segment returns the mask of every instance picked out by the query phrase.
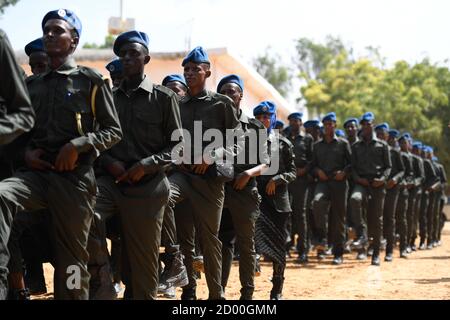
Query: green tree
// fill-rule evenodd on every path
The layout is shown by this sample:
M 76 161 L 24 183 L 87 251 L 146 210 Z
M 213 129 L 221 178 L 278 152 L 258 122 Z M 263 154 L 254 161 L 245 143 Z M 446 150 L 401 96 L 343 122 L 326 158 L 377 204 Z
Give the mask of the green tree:
M 279 91 L 282 96 L 287 96 L 291 88 L 291 83 L 292 77 L 288 68 L 282 65 L 277 62 L 281 60 L 280 56 L 272 54 L 269 47 L 267 48 L 265 53 L 259 56 L 254 59 L 253 64 L 259 74 L 260 74 L 271 84 Z
M 114 35 L 108 34 L 105 38 L 104 43 L 100 45 L 99 44 L 91 43 L 85 43 L 83 46 L 83 48 L 88 49 L 106 49 L 113 48 L 113 45 L 116 38 Z
M 0 14 L 3 14 L 6 7 L 11 5 L 15 5 L 18 1 L 19 0 L 0 0 Z

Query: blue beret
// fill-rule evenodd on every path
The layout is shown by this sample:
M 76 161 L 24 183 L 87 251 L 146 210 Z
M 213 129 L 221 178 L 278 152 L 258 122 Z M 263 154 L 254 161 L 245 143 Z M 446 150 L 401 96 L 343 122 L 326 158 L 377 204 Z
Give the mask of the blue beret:
M 415 141 L 412 143 L 412 147 L 414 148 L 421 149 L 422 147 L 422 143 L 419 141 Z
M 390 137 L 397 138 L 400 134 L 400 132 L 399 131 L 395 129 L 392 129 L 388 131 Z
M 276 112 L 276 106 L 273 102 L 269 101 L 264 101 L 259 104 L 253 109 L 253 115 L 256 116 L 262 114 L 275 114 Z
M 162 85 L 165 86 L 169 83 L 172 82 L 178 82 L 185 86 L 186 88 L 188 87 L 184 78 L 184 76 L 177 74 L 173 74 L 165 77 L 162 82 Z
M 375 129 L 376 130 L 380 130 L 389 131 L 390 128 L 389 127 L 388 123 L 384 122 L 385 123 L 382 123 L 376 126 Z
M 241 88 L 241 91 L 244 91 L 244 85 L 243 81 L 238 75 L 232 74 L 227 76 L 226 76 L 220 80 L 220 81 L 217 87 L 217 92 L 220 92 L 222 86 L 228 83 L 233 83 L 237 85 Z
M 123 33 L 118 36 L 114 43 L 113 50 L 116 55 L 119 55 L 120 51 L 120 49 L 124 44 L 131 43 L 138 43 L 142 45 L 148 49 L 149 45 L 149 38 L 147 34 L 143 32 L 132 30 L 133 31 L 128 31 Z
M 412 138 L 410 134 L 408 133 L 403 133 L 400 138 L 399 140 L 401 140 L 405 139 L 409 141 L 412 141 Z
M 368 112 L 364 114 L 363 115 L 360 120 L 360 122 L 366 121 L 370 121 L 368 122 L 375 120 L 375 117 L 373 113 L 372 112 Z
M 344 137 L 346 136 L 344 131 L 340 129 L 337 129 L 335 132 L 336 136 L 340 137 Z
M 183 68 L 188 62 L 198 63 L 197 64 L 201 63 L 205 63 L 210 64 L 207 52 L 201 47 L 199 46 L 195 48 L 190 52 L 189 52 L 182 62 L 182 63 Z
M 303 114 L 304 113 L 297 112 L 293 112 L 295 113 L 291 113 L 288 117 L 288 120 L 294 119 L 298 120 L 302 120 Z
M 336 116 L 335 112 L 331 112 L 327 114 L 322 118 L 322 122 L 329 121 L 337 122 L 336 121 Z
M 28 56 L 29 56 L 33 53 L 38 52 L 45 52 L 44 48 L 44 44 L 42 38 L 39 38 L 29 43 L 25 46 L 25 51 L 27 55 Z
M 432 147 L 430 146 L 426 146 L 425 150 L 423 150 L 427 153 L 433 153 L 434 151 Z
M 343 125 L 344 128 L 346 128 L 348 124 L 352 123 L 350 122 L 355 122 L 357 126 L 359 124 L 359 120 L 356 118 L 349 118 L 346 120 L 345 121 Z
M 276 128 L 277 126 L 281 126 L 283 129 L 285 125 L 283 121 L 279 120 L 277 120 L 275 124 Z
M 121 74 L 123 70 L 123 66 L 121 60 L 119 59 L 115 59 L 106 65 L 105 67 L 109 72 L 112 76 L 113 75 Z
M 42 30 L 44 30 L 45 24 L 46 24 L 48 20 L 55 19 L 59 19 L 64 20 L 68 23 L 76 30 L 79 37 L 81 36 L 82 28 L 82 26 L 81 21 L 73 11 L 66 9 L 61 9 L 57 10 L 54 10 L 47 13 L 44 17 L 42 21 Z
M 303 124 L 304 128 L 308 128 L 319 127 L 320 129 L 320 121 L 318 120 L 309 120 L 307 121 Z

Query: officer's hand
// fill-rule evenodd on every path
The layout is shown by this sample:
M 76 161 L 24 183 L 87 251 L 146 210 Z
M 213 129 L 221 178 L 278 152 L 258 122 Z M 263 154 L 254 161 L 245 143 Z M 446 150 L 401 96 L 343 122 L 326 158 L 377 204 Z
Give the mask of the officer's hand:
M 365 187 L 369 186 L 369 181 L 367 179 L 363 178 L 359 178 L 356 180 L 356 184 L 357 183 L 363 186 L 367 186 Z
M 391 179 L 387 182 L 387 186 L 386 184 L 387 189 L 390 189 L 394 187 L 397 183 L 395 180 Z
M 305 176 L 305 175 L 307 172 L 306 168 L 297 168 L 297 175 L 298 177 L 302 177 Z
M 27 166 L 32 169 L 39 170 L 54 170 L 55 168 L 52 164 L 48 162 L 41 159 L 39 158 L 46 152 L 42 149 L 35 149 L 33 150 L 27 150 L 25 154 L 25 161 Z
M 244 189 L 251 177 L 246 170 L 236 177 L 234 181 L 233 188 L 236 190 L 240 190 Z
M 386 181 L 378 179 L 374 179 L 372 182 L 372 187 L 377 188 L 382 186 L 386 183 L 384 182 Z
M 343 171 L 337 171 L 335 175 L 335 178 L 333 178 L 337 181 L 343 181 L 345 179 L 346 175 L 347 174 Z
M 125 173 L 126 171 L 124 163 L 119 161 L 115 161 L 107 166 L 106 169 L 109 173 L 112 176 L 116 179 Z
M 194 173 L 204 175 L 207 169 L 208 169 L 209 165 L 205 163 L 201 163 L 203 164 L 194 164 L 192 167 L 192 171 L 193 169 Z
M 275 195 L 276 189 L 276 183 L 272 180 L 270 180 L 267 185 L 266 188 L 266 192 L 269 196 L 274 195 Z
M 128 178 L 131 182 L 132 183 L 136 183 L 140 181 L 145 175 L 144 167 L 141 163 L 137 163 L 131 167 L 127 172 Z
M 55 166 L 57 171 L 71 171 L 75 169 L 77 160 L 78 160 L 78 152 L 74 145 L 73 144 L 69 142 L 64 145 L 60 150 L 58 155 L 56 159 Z
M 318 176 L 321 182 L 322 181 L 327 181 L 328 179 L 328 177 L 323 170 L 319 169 L 317 171 Z

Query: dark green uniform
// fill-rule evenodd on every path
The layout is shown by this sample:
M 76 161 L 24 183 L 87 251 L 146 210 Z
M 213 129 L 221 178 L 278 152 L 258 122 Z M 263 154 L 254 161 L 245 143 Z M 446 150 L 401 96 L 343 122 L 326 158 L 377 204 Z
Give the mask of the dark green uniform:
M 391 188 L 387 188 L 384 207 L 383 212 L 383 235 L 387 242 L 386 247 L 386 254 L 392 254 L 395 242 L 395 226 L 396 216 L 395 216 L 398 198 L 400 187 L 405 170 L 404 165 L 402 161 L 400 151 L 397 149 L 389 146 L 392 164 L 392 169 L 388 180 L 394 180 L 396 184 Z
M 371 186 L 366 187 L 356 183 L 352 191 L 350 201 L 353 222 L 355 226 L 358 238 L 362 238 L 367 239 L 369 234 L 373 238 L 374 257 L 379 253 L 383 210 L 386 191 L 385 186 L 375 188 Z M 360 178 L 368 179 L 370 185 L 375 178 L 387 180 L 391 171 L 391 158 L 387 143 L 374 137 L 368 142 L 361 140 L 352 145 L 352 174 L 355 182 Z M 367 225 L 363 218 L 363 203 L 368 197 L 367 216 Z M 367 231 L 367 226 L 369 229 L 369 233 Z
M 441 178 L 443 179 L 441 172 L 441 168 L 436 161 L 431 161 L 437 176 L 436 182 L 433 189 L 430 194 L 430 199 L 432 198 L 433 203 L 431 209 L 430 216 L 432 220 L 431 234 L 431 238 L 433 246 L 437 246 L 437 243 L 440 231 L 440 214 L 439 207 L 440 199 L 442 195 L 441 184 Z
M 438 178 L 435 170 L 430 159 L 423 159 L 425 178 L 423 185 L 420 219 L 420 231 L 421 243 L 424 243 L 426 238 L 429 245 L 431 244 L 432 232 L 432 218 L 433 207 L 432 194 L 429 189 L 435 184 Z
M 7 152 L 4 148 L 5 144 L 9 143 L 23 133 L 30 131 L 34 124 L 34 113 L 22 73 L 23 72 L 16 62 L 12 48 L 5 33 L 0 28 L 0 107 L 2 111 L 0 118 L 0 178 L 3 179 L 10 176 L 11 172 L 9 165 L 3 160 Z M 7 247 L 12 217 L 2 210 L 0 216 L 0 300 L 5 300 L 7 293 L 7 275 L 8 271 L 7 267 L 9 256 Z
M 292 182 L 296 179 L 296 175 L 295 156 L 293 151 L 293 147 L 289 140 L 281 136 L 277 136 L 272 132 L 269 136 L 268 146 L 272 162 L 277 161 L 279 165 L 277 172 L 260 176 L 257 178 L 258 184 L 258 190 L 262 197 L 262 201 L 260 207 L 261 213 L 257 223 L 256 238 L 257 252 L 267 256 L 273 261 L 273 274 L 272 278 L 273 286 L 270 294 L 271 299 L 275 298 L 281 295 L 284 281 L 284 273 L 286 265 L 286 242 L 287 238 L 286 227 L 291 209 L 288 190 L 288 184 Z M 276 185 L 276 190 L 274 195 L 267 195 L 266 188 L 270 180 L 274 181 Z M 279 158 L 277 160 L 273 152 L 278 147 Z
M 96 211 L 104 221 L 115 215 L 119 215 L 122 227 L 124 248 L 128 261 L 130 274 L 124 276 L 125 283 L 131 292 L 131 298 L 140 300 L 156 298 L 158 282 L 158 258 L 164 209 L 168 202 L 169 194 L 169 183 L 164 171 L 164 166 L 171 164 L 171 151 L 178 141 L 171 141 L 172 131 L 181 130 L 181 122 L 176 95 L 171 90 L 159 85 L 153 85 L 147 76 L 135 91 L 129 92 L 125 91 L 124 83 L 114 91 L 114 99 L 123 130 L 124 137 L 121 142 L 101 156 L 100 163 L 103 168 L 117 161 L 122 162 L 127 170 L 137 163 L 143 164 L 146 175 L 136 184 L 122 183 L 116 184 L 113 177 L 106 175 L 98 178 L 99 190 Z
M 311 167 L 313 144 L 313 139 L 311 135 L 299 133 L 298 135 L 294 136 L 288 131 L 286 137 L 294 146 L 295 162 L 297 169 L 305 169 L 306 171 L 303 176 L 297 175 L 296 180 L 289 184 L 289 191 L 292 209 L 292 217 L 291 234 L 293 235 L 298 234 L 298 240 L 297 247 L 299 255 L 306 254 L 308 245 L 308 234 L 309 232 L 306 208 L 306 202 L 308 198 L 308 187 L 309 183 L 307 174 Z
M 436 241 L 440 241 L 441 239 L 441 233 L 444 222 L 445 222 L 444 217 L 442 217 L 443 208 L 446 202 L 446 196 L 445 192 L 447 183 L 447 177 L 446 175 L 444 166 L 440 163 L 436 162 L 436 163 L 438 170 L 438 174 L 440 181 L 440 185 L 439 190 L 440 196 L 437 197 L 436 204 L 436 211 L 437 223 L 438 223 L 435 236 Z
M 417 231 L 419 224 L 419 220 L 421 207 L 422 193 L 422 185 L 425 176 L 423 164 L 423 159 L 415 154 L 411 154 L 413 165 L 413 186 L 410 190 L 410 199 L 409 204 L 414 203 L 413 207 L 411 207 L 413 211 L 413 219 L 411 227 L 409 233 L 411 236 L 410 240 L 410 244 L 413 246 L 417 237 Z
M 227 284 L 233 258 L 234 246 L 235 237 L 239 250 L 239 271 L 241 286 L 241 299 L 251 299 L 254 291 L 254 279 L 256 260 L 256 256 L 254 240 L 255 230 L 255 223 L 259 213 L 260 196 L 257 189 L 256 178 L 251 178 L 244 189 L 236 191 L 233 187 L 234 180 L 225 184 L 225 198 L 220 231 L 219 238 L 222 242 L 222 284 L 224 291 Z M 254 133 L 258 140 L 253 142 L 258 144 L 258 154 L 261 149 L 267 152 L 267 137 L 261 137 L 257 134 L 262 130 L 267 132 L 263 125 L 256 119 L 249 119 L 242 111 L 239 118 L 243 132 L 250 132 Z M 250 159 L 252 146 L 247 143 L 243 152 L 245 156 L 245 163 L 235 164 L 235 176 L 260 164 L 269 164 L 267 155 L 262 157 L 258 156 L 257 162 L 251 162 Z
M 328 235 L 328 228 L 330 229 L 331 236 L 334 254 L 336 256 L 342 256 L 344 247 L 345 237 L 345 220 L 347 204 L 348 190 L 347 176 L 350 174 L 351 166 L 351 152 L 350 145 L 347 140 L 335 136 L 333 140 L 329 143 L 323 139 L 314 144 L 312 165 L 313 171 L 320 169 L 328 176 L 328 181 L 319 181 L 314 191 L 313 204 L 313 214 L 320 242 L 326 242 Z M 335 180 L 336 171 L 344 171 L 347 177 L 342 181 Z M 332 214 L 328 220 L 328 212 Z M 331 222 L 327 229 L 327 222 Z
M 42 149 L 44 153 L 42 159 L 54 164 L 60 149 L 67 143 L 72 143 L 78 151 L 77 167 L 72 172 L 37 171 L 25 168 L 20 170 L 11 178 L 0 183 L 1 210 L 8 219 L 9 226 L 14 214 L 19 210 L 33 211 L 47 207 L 51 213 L 52 230 L 55 241 L 55 263 L 54 290 L 56 299 L 87 299 L 89 276 L 87 269 L 88 253 L 86 249 L 89 229 L 91 224 L 97 189 L 92 164 L 99 153 L 109 148 L 121 139 L 121 130 L 112 99 L 110 87 L 97 72 L 85 67 L 78 67 L 72 57 L 59 68 L 29 79 L 28 84 L 31 98 L 36 114 L 36 123 L 28 149 Z M 94 86 L 99 86 L 95 98 L 95 116 L 90 103 Z
M 195 294 L 196 283 L 194 271 L 192 265 L 194 250 L 194 235 L 193 230 L 194 220 L 196 224 L 196 232 L 200 239 L 201 248 L 204 256 L 205 272 L 210 299 L 220 299 L 224 296 L 221 283 L 222 273 L 221 244 L 218 235 L 225 194 L 223 181 L 218 175 L 217 164 L 211 164 L 204 175 L 198 175 L 190 170 L 190 165 L 184 166 L 185 170 L 180 168 L 175 170 L 169 178 L 171 191 L 170 203 L 165 210 L 173 210 L 176 204 L 184 200 L 189 201 L 192 209 L 185 212 L 176 212 L 184 217 L 176 216 L 178 238 L 182 252 L 186 259 L 186 265 L 188 272 L 189 284 L 183 288 L 184 292 L 183 298 L 192 298 Z M 232 100 L 223 95 L 211 92 L 205 90 L 197 96 L 192 97 L 188 95 L 180 100 L 180 111 L 183 128 L 189 132 L 192 141 L 186 141 L 186 147 L 184 152 L 190 151 L 193 159 L 202 155 L 204 148 L 211 142 L 205 141 L 201 144 L 195 143 L 194 138 L 199 139 L 198 135 L 209 129 L 218 129 L 225 138 L 227 129 L 238 129 L 240 125 Z M 219 148 L 215 153 L 216 157 L 220 158 L 221 153 L 232 152 L 235 148 L 231 146 L 232 151 Z M 201 121 L 203 128 L 194 134 L 195 122 Z M 188 220 L 180 225 L 180 220 Z
M 407 186 L 408 182 L 405 177 L 410 177 L 410 173 L 412 169 L 412 165 L 411 158 L 408 153 L 401 152 L 401 160 L 403 164 L 405 176 L 401 181 L 399 185 L 399 192 L 398 201 L 396 209 L 396 229 L 396 234 L 399 234 L 400 238 L 400 251 L 404 251 L 408 245 L 408 222 L 407 211 L 408 213 L 408 208 L 409 192 Z

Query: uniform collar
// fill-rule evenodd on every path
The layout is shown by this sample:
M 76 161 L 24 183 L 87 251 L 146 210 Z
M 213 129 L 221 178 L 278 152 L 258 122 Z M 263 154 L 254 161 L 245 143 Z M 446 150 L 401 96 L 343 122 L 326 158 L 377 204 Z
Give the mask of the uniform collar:
M 144 74 L 144 78 L 138 87 L 134 90 L 132 91 L 137 91 L 140 89 L 141 89 L 149 93 L 152 93 L 153 91 L 153 84 L 149 78 L 145 75 Z M 126 93 L 125 82 L 127 81 L 122 81 L 118 89 L 119 89 L 125 93 Z
M 184 99 L 186 102 L 192 100 L 203 100 L 207 101 L 211 100 L 211 96 L 209 92 L 205 89 L 204 90 L 195 96 L 191 96 L 188 90 L 188 94 L 184 97 Z
M 245 114 L 242 109 L 239 109 L 239 120 L 240 122 L 248 124 L 249 123 L 249 119 Z
M 51 73 L 54 72 L 65 75 L 68 75 L 78 68 L 74 58 L 72 57 L 71 57 L 67 59 L 66 62 L 57 69 L 55 70 L 50 69 L 44 73 L 44 76 L 46 76 Z
M 331 142 L 338 141 L 338 138 L 336 134 L 335 133 L 331 141 Z M 326 137 L 322 137 L 321 141 L 325 143 L 328 143 L 325 138 Z

